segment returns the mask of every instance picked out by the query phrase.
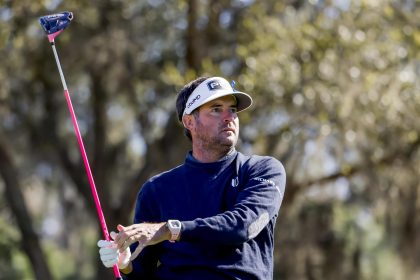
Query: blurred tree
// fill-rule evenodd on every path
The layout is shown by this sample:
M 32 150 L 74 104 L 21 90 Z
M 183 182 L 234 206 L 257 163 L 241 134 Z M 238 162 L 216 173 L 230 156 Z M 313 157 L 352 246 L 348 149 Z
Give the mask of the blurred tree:
M 48 267 L 36 234 L 33 228 L 31 219 L 27 209 L 25 203 L 18 178 L 19 178 L 18 173 L 4 143 L 0 143 L 0 174 L 4 180 L 5 192 L 5 196 L 9 204 L 12 211 L 16 217 L 17 222 L 22 235 L 23 242 L 21 243 L 22 248 L 28 256 L 30 260 L 34 274 L 37 279 L 52 279 L 50 271 Z
M 5 201 L 15 219 L 5 214 L 8 210 L 0 208 L 4 222 L 20 230 L 22 244 L 28 240 L 41 244 L 54 279 L 106 279 L 112 277 L 112 272 L 102 267 L 97 257 L 96 241 L 100 236 L 95 210 L 64 99 L 52 53 L 37 21 L 40 15 L 67 9 L 75 13 L 74 23 L 57 39 L 57 47 L 68 83 L 109 229 L 115 229 L 116 225 L 130 223 L 133 204 L 141 184 L 152 175 L 181 163 L 189 146 L 175 117 L 174 104 L 177 92 L 185 82 L 200 75 L 221 75 L 237 79 L 238 87 L 256 97 L 253 111 L 241 113 L 242 134 L 240 148 L 244 152 L 275 155 L 286 165 L 288 177 L 287 191 L 278 222 L 275 279 L 414 279 L 419 273 L 420 248 L 419 185 L 419 113 L 419 10 L 415 1 L 273 1 L 213 0 L 147 1 L 2 1 L 0 8 L 0 118 L 1 151 L 14 161 L 1 161 L 0 190 L 21 192 L 27 202 L 15 203 L 8 196 Z M 7 245 L 0 255 L 0 268 L 14 266 L 7 275 L 24 273 L 11 255 L 17 252 Z M 21 227 L 23 223 L 34 228 L 26 231 Z M 14 178 L 15 187 L 10 189 L 10 178 Z M 27 216 L 19 215 L 26 208 Z M 12 176 L 6 170 L 15 170 Z M 29 260 L 34 258 L 26 251 Z
M 392 274 L 391 278 L 410 278 L 419 273 L 415 263 L 419 261 L 418 246 L 419 219 L 418 215 L 419 185 L 415 179 L 419 174 L 419 122 L 412 117 L 419 113 L 418 51 L 419 42 L 414 20 L 419 17 L 413 1 L 398 4 L 386 1 L 379 7 L 379 3 L 342 1 L 322 2 L 312 1 L 297 8 L 280 3 L 268 2 L 254 4 L 242 25 L 249 32 L 240 32 L 245 43 L 238 52 L 243 58 L 245 68 L 241 75 L 240 84 L 248 85 L 247 90 L 260 94 L 250 130 L 243 132 L 251 145 L 262 153 L 278 154 L 286 164 L 288 175 L 288 188 L 277 235 L 283 247 L 278 250 L 277 274 L 283 278 L 326 279 L 385 278 Z M 402 193 L 409 193 L 410 199 L 398 204 Z M 390 269 L 389 262 L 398 262 L 397 269 Z M 314 223 L 325 215 L 327 219 Z

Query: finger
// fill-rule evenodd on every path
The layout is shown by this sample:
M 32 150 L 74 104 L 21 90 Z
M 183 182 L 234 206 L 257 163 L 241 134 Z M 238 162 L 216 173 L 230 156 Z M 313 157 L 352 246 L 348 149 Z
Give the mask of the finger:
M 129 246 L 137 241 L 135 236 L 131 236 L 127 239 L 126 239 L 124 243 L 123 242 L 121 246 L 119 246 L 119 243 L 117 247 L 118 248 L 120 253 L 123 253 L 128 247 L 129 249 Z
M 143 250 L 145 246 L 140 244 L 139 244 L 134 252 L 131 254 L 130 261 L 134 260 L 141 252 Z
M 101 248 L 104 247 L 109 247 L 113 245 L 113 242 L 105 240 L 100 240 L 97 242 L 97 246 Z
M 109 268 L 112 267 L 117 263 L 118 259 L 114 260 L 116 259 L 112 259 L 112 260 L 101 261 L 103 262 L 104 266 Z
M 100 257 L 103 262 L 115 262 L 115 264 L 118 260 L 118 255 L 101 255 Z
M 124 249 L 130 245 L 126 243 L 130 243 L 130 239 L 134 239 L 131 235 L 131 233 L 124 232 L 120 232 L 116 238 L 115 238 L 114 242 L 116 243 L 116 247 L 122 251 L 124 251 L 120 249 L 124 247 Z
M 138 242 L 138 246 L 136 247 L 144 247 L 148 245 L 149 245 L 150 239 L 148 236 L 144 235 L 144 233 L 139 233 L 137 229 L 135 229 L 131 234 L 132 234 L 122 245 L 121 247 L 116 247 L 119 248 L 119 252 L 122 253 L 132 244 L 136 242 Z
M 133 224 L 128 226 L 124 226 L 120 224 L 116 226 L 119 231 L 129 231 L 137 229 L 137 228 L 142 227 L 142 223 L 137 223 L 139 224 Z
M 117 228 L 119 231 L 119 233 L 123 233 L 123 232 L 127 233 L 131 233 L 136 232 L 142 229 L 143 228 L 143 224 L 132 224 L 134 225 L 127 226 L 125 227 L 121 225 L 118 225 Z
M 110 254 L 100 254 L 100 258 L 103 263 L 106 267 L 112 267 L 114 265 L 118 262 L 119 257 L 117 252 L 114 251 Z
M 111 234 L 110 233 L 112 239 L 114 239 L 115 243 L 119 243 L 119 242 L 122 237 L 124 233 L 125 229 L 122 225 L 118 225 L 117 228 L 117 230 L 120 232 L 116 235 L 114 237 L 112 231 Z
M 117 236 L 117 233 L 113 231 L 111 233 L 110 231 L 110 236 L 114 241 Z
M 104 247 L 100 249 L 99 252 L 102 255 L 118 255 L 118 252 L 116 248 L 115 248 Z
M 135 228 L 128 230 L 127 229 L 128 227 L 126 228 L 118 234 L 118 236 L 115 240 L 117 247 L 120 251 L 122 253 L 126 249 L 132 244 L 138 241 L 139 237 L 141 237 L 142 236 L 137 233 L 139 233 L 137 229 Z
M 117 227 L 117 229 L 120 231 L 114 239 L 115 242 L 119 248 L 121 247 L 132 234 L 128 229 L 129 228 L 123 227 L 123 226 L 119 224 Z

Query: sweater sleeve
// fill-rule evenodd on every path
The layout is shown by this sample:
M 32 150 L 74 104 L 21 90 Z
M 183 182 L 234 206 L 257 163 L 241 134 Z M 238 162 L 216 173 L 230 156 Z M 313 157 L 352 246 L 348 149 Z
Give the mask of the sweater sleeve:
M 125 279 L 152 279 L 157 266 L 159 250 L 159 245 L 154 245 L 152 246 L 148 246 L 144 248 L 137 258 L 132 261 L 133 271 L 129 274 L 125 275 Z M 156 220 L 154 216 L 153 208 L 151 204 L 150 195 L 149 197 L 147 193 L 151 191 L 149 183 L 146 183 L 142 188 L 138 195 L 136 203 L 135 210 L 134 223 L 148 222 Z M 138 244 L 139 243 L 135 243 L 130 246 L 131 252 L 134 252 Z
M 181 241 L 194 242 L 212 242 L 216 244 L 223 244 L 227 245 L 243 243 L 257 236 L 267 225 L 272 219 L 275 223 L 281 204 L 285 188 L 286 176 L 283 165 L 277 160 L 271 157 L 263 157 L 258 160 L 245 163 L 243 167 L 246 173 L 243 177 L 243 187 L 238 195 L 235 203 L 232 208 L 227 211 L 211 217 L 203 218 L 198 218 L 191 221 L 182 221 Z

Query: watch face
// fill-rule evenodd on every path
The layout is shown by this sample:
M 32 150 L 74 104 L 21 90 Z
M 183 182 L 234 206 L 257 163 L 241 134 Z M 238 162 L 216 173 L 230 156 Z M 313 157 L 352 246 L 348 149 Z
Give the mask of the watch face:
M 170 226 L 174 228 L 176 228 L 180 227 L 180 223 L 181 222 L 172 220 L 171 222 L 170 220 Z

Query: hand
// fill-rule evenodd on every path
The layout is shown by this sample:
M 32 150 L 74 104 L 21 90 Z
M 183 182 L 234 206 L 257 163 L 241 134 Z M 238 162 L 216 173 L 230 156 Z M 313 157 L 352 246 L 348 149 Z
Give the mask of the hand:
M 145 246 L 152 245 L 159 243 L 165 240 L 169 240 L 171 235 L 164 223 L 141 223 L 139 224 L 134 224 L 130 226 L 124 227 L 122 225 L 118 225 L 117 228 L 119 231 L 118 235 L 115 238 L 115 243 L 120 252 L 124 252 L 130 245 L 136 242 L 139 243 L 136 249 L 131 256 L 130 260 L 135 259 Z
M 130 261 L 131 252 L 129 246 L 122 252 L 119 251 L 114 241 L 99 240 L 97 244 L 100 249 L 99 251 L 101 260 L 106 268 L 113 267 L 116 263 L 119 269 L 124 269 L 129 265 Z M 116 239 L 115 238 L 117 234 L 115 232 L 111 232 L 110 235 L 112 239 Z

